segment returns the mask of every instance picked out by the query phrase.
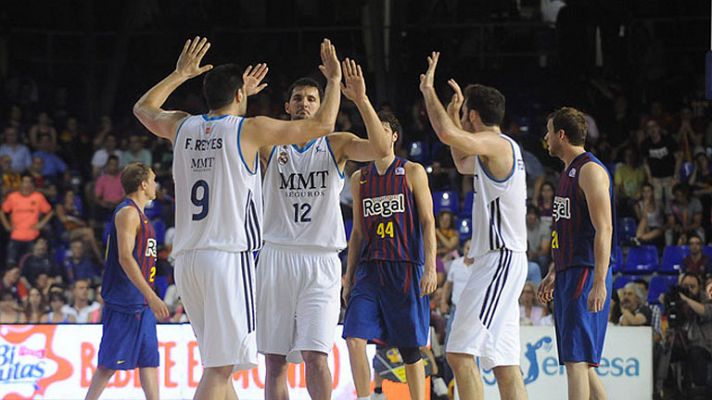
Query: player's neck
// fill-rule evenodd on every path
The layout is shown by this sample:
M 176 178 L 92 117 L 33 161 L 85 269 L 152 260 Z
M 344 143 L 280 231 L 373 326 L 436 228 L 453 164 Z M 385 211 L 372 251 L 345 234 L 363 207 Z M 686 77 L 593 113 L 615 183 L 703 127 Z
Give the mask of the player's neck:
M 374 161 L 376 168 L 380 176 L 381 175 L 385 173 L 385 172 L 392 163 L 395 158 L 395 154 L 394 153 L 390 153 L 389 155 L 383 158 L 375 160 Z
M 563 153 L 561 159 L 565 165 L 565 169 L 567 169 L 574 159 L 587 151 L 581 146 L 568 146 L 563 148 Z
M 490 126 L 479 123 L 476 123 L 472 125 L 473 129 L 473 133 L 478 133 L 501 134 L 501 130 L 499 125 L 492 125 Z
M 127 198 L 131 199 L 137 206 L 141 211 L 142 212 L 143 212 L 146 204 L 149 200 L 146 196 L 143 195 L 139 192 L 135 192 L 128 195 Z
M 216 116 L 229 115 L 244 116 L 247 112 L 243 111 L 239 104 L 234 102 L 222 108 L 208 111 L 208 116 Z

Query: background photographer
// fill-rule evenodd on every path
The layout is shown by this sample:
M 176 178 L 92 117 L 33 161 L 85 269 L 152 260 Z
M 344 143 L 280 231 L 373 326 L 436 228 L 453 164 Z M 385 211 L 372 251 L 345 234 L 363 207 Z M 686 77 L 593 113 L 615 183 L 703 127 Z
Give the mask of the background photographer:
M 703 292 L 701 277 L 694 274 L 683 274 L 679 284 L 664 296 L 670 324 L 668 333 L 672 335 L 672 361 L 682 361 L 685 367 L 685 380 L 693 383 L 695 388 L 703 388 L 709 385 L 708 378 L 708 371 L 709 365 L 712 361 L 712 304 L 707 293 Z M 707 285 L 708 292 L 712 290 L 712 285 Z

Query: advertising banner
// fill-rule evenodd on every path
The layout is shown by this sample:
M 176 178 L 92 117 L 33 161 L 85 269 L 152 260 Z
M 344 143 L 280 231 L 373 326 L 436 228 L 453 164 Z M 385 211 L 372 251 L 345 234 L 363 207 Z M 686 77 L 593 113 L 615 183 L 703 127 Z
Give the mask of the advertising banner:
M 0 398 L 9 400 L 34 398 L 60 400 L 83 399 L 96 367 L 97 354 L 101 336 L 102 325 L 0 325 Z M 610 328 L 599 373 L 610 395 L 625 393 L 627 400 L 652 398 L 651 334 L 649 328 Z M 158 326 L 160 358 L 159 377 L 161 399 L 191 399 L 202 373 L 199 353 L 193 332 L 188 324 Z M 558 366 L 553 328 L 537 327 L 522 327 L 522 367 L 530 398 L 566 399 L 565 369 Z M 335 346 L 328 360 L 333 377 L 333 399 L 355 399 L 347 348 L 338 328 Z M 115 374 L 104 393 L 103 399 L 144 399 L 137 371 L 120 371 Z M 264 359 L 260 357 L 260 365 L 253 370 L 237 372 L 233 376 L 234 384 L 241 400 L 263 400 L 264 378 Z M 305 383 L 304 366 L 290 365 L 288 381 L 291 399 L 309 399 Z M 408 399 L 406 385 L 384 384 L 384 391 L 393 399 Z M 483 371 L 487 399 L 498 398 L 494 376 L 491 371 Z M 369 345 L 369 360 L 374 354 L 376 349 Z

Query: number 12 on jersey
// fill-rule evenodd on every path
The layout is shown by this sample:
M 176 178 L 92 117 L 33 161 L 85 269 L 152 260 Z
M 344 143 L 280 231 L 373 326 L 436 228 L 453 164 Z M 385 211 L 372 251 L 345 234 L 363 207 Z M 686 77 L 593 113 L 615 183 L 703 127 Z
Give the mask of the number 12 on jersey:
M 391 238 L 395 237 L 394 236 L 394 230 L 393 221 L 388 221 L 387 223 L 381 222 L 380 222 L 377 227 L 377 232 L 376 232 L 378 236 L 383 239 L 387 236 Z

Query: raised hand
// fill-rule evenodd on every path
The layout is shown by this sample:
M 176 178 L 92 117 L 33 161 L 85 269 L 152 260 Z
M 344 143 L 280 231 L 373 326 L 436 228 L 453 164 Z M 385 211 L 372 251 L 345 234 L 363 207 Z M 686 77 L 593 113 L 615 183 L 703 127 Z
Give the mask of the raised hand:
M 342 74 L 340 64 L 337 57 L 335 48 L 329 39 L 324 39 L 321 44 L 320 55 L 322 64 L 318 67 L 327 80 L 337 81 L 341 82 Z
M 353 60 L 346 58 L 342 63 L 342 69 L 345 80 L 345 84 L 341 83 L 341 91 L 344 96 L 351 101 L 355 102 L 366 97 L 366 88 L 361 67 Z
M 427 90 L 434 89 L 434 82 L 435 72 L 439 58 L 440 52 L 433 51 L 430 56 L 427 57 L 428 64 L 428 68 L 425 74 L 420 74 L 420 88 L 421 92 Z
M 247 96 L 251 96 L 260 92 L 269 84 L 265 83 L 261 83 L 268 71 L 268 67 L 266 63 L 259 63 L 253 68 L 252 64 L 247 67 L 242 76 L 243 80 L 243 90 Z
M 176 72 L 186 79 L 189 79 L 200 75 L 212 69 L 213 65 L 209 64 L 201 67 L 200 64 L 203 58 L 210 47 L 210 44 L 205 37 L 201 38 L 197 36 L 193 39 L 187 40 L 176 64 Z
M 460 113 L 462 106 L 464 102 L 464 96 L 460 87 L 454 79 L 448 80 L 448 85 L 453 89 L 454 93 L 447 107 L 447 112 L 448 114 L 456 125 L 460 126 Z

